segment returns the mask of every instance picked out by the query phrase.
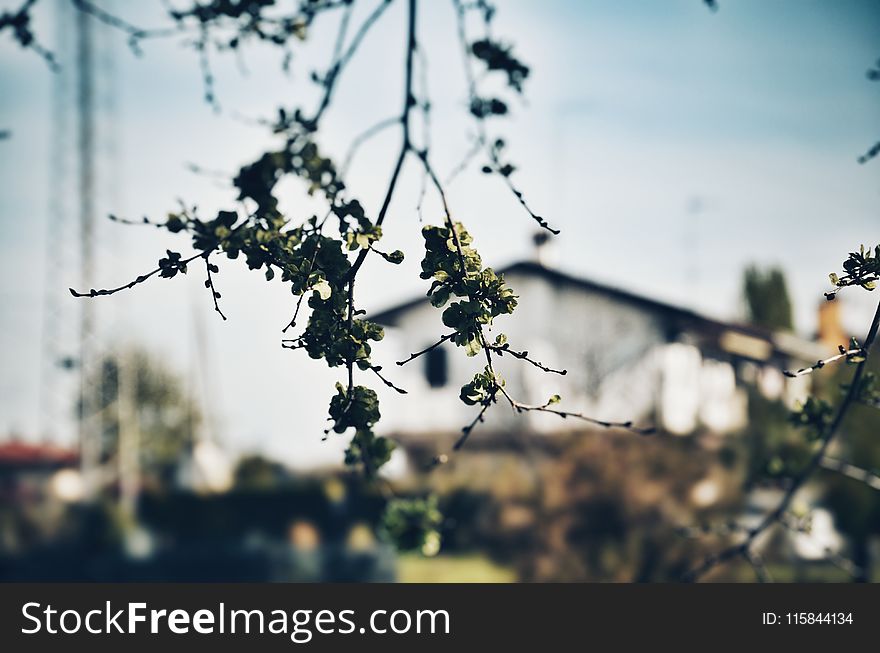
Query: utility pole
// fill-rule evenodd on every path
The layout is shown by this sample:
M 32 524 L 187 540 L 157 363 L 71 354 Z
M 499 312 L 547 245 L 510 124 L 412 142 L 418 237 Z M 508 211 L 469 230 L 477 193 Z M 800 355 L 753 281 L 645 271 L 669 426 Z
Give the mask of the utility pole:
M 68 286 L 94 288 L 99 252 L 96 215 L 106 211 L 105 199 L 119 204 L 114 126 L 116 103 L 112 30 L 67 0 L 51 4 L 55 26 L 56 53 L 61 69 L 52 76 L 52 102 L 46 249 L 46 278 L 42 337 L 41 394 L 41 429 L 44 435 L 66 444 L 76 437 L 86 500 L 95 498 L 102 484 L 103 432 L 102 372 L 96 302 L 72 299 L 67 292 Z M 70 420 L 70 404 L 75 395 L 75 421 Z
M 95 142 L 95 116 L 93 20 L 85 11 L 76 11 L 75 16 L 76 40 L 76 106 L 78 215 L 80 234 L 80 261 L 81 283 L 84 288 L 94 288 L 94 234 L 96 153 Z M 96 362 L 94 358 L 94 302 L 86 301 L 81 303 L 80 326 L 80 397 L 79 440 L 81 471 L 87 500 L 94 498 L 98 490 L 101 454 L 99 406 L 95 396 Z
M 120 510 L 129 527 L 137 522 L 137 505 L 141 482 L 140 449 L 140 427 L 137 412 L 137 370 L 134 351 L 126 355 L 122 355 L 117 358 L 117 384 L 118 436 L 119 440 L 118 449 L 119 499 Z

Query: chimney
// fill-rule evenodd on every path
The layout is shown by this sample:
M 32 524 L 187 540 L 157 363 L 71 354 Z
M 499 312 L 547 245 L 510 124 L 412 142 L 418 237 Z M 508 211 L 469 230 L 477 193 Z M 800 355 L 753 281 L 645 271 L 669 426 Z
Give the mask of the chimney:
M 534 259 L 537 264 L 543 267 L 551 267 L 555 262 L 555 245 L 552 240 L 552 235 L 544 230 L 534 232 L 532 239 L 534 247 Z
M 848 342 L 848 337 L 842 326 L 841 317 L 841 302 L 839 298 L 832 300 L 823 300 L 819 306 L 818 317 L 818 340 L 830 351 L 836 351 L 839 345 L 847 346 Z

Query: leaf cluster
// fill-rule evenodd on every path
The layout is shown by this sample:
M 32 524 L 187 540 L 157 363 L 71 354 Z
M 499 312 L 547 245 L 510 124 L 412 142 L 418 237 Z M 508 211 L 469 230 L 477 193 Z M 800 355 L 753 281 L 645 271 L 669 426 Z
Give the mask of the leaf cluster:
M 517 304 L 517 298 L 502 277 L 489 267 L 483 268 L 479 253 L 472 246 L 472 237 L 460 223 L 454 223 L 453 227 L 443 226 L 425 226 L 422 231 L 425 242 L 425 254 L 421 264 L 421 278 L 433 280 L 427 293 L 433 306 L 439 308 L 446 307 L 442 315 L 443 324 L 453 329 L 455 334 L 452 340 L 456 345 L 464 347 L 468 356 L 474 356 L 483 348 L 482 327 L 491 326 L 495 317 L 513 312 Z M 449 303 L 452 296 L 459 299 Z

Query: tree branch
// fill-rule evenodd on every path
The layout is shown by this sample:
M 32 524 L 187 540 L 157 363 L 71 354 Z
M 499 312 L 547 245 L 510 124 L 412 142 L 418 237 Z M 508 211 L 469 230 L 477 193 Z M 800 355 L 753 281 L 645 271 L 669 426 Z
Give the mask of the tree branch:
M 847 349 L 842 346 L 839 346 L 840 353 L 825 359 L 817 361 L 817 363 L 811 366 L 799 369 L 795 371 L 783 370 L 783 374 L 788 377 L 793 378 L 810 374 L 815 370 L 822 369 L 825 365 L 836 362 L 843 359 L 851 360 L 856 357 L 864 355 L 864 348 L 859 348 Z

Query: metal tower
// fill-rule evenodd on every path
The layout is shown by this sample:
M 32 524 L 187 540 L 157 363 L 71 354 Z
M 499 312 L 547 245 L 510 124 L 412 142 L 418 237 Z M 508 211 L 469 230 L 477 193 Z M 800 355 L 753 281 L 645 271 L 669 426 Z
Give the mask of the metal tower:
M 98 260 L 97 217 L 109 212 L 105 204 L 107 189 L 115 187 L 112 177 L 117 166 L 112 162 L 115 83 L 109 49 L 112 43 L 108 28 L 86 13 L 75 9 L 70 2 L 57 2 L 53 6 L 56 29 L 56 49 L 62 70 L 53 76 L 49 200 L 49 218 L 47 230 L 47 277 L 43 335 L 43 358 L 41 387 L 44 434 L 69 441 L 69 433 L 75 430 L 80 452 L 81 468 L 86 496 L 93 497 L 101 485 L 102 439 L 102 417 L 99 379 L 102 354 L 96 324 L 97 304 L 92 301 L 73 301 L 66 291 L 67 286 L 94 287 Z M 75 420 L 69 419 L 73 396 L 77 396 Z

